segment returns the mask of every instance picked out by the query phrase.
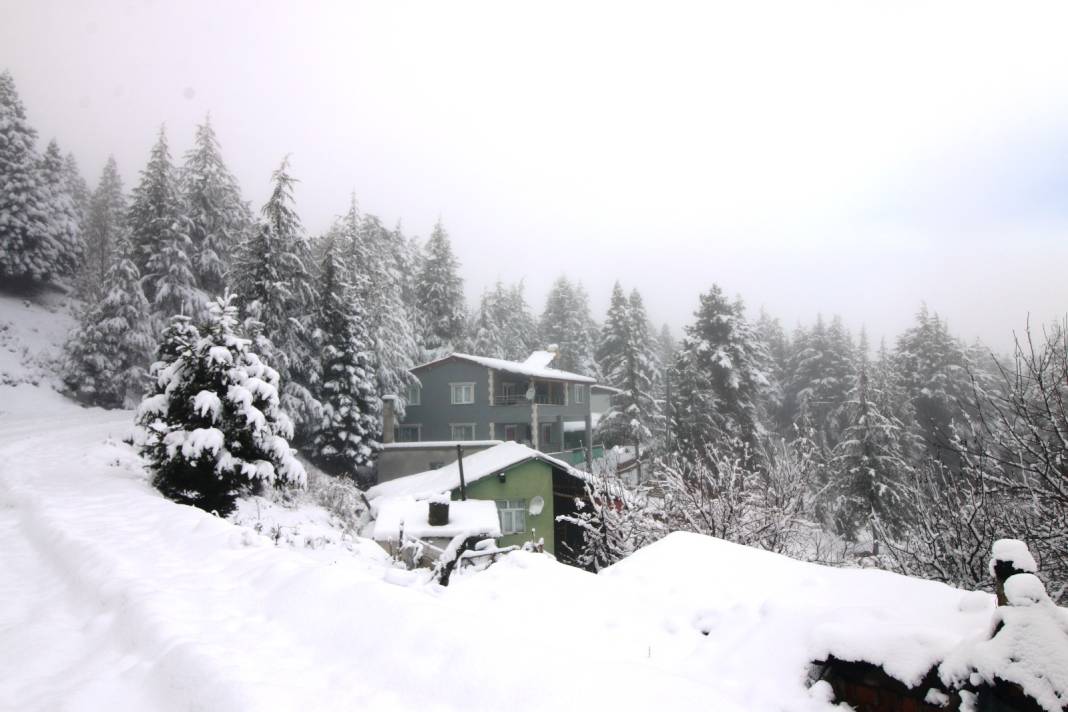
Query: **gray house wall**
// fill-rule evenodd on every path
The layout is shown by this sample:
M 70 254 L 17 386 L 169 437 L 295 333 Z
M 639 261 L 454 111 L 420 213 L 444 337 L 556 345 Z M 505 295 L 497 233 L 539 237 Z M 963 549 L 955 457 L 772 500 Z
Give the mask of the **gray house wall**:
M 419 405 L 408 405 L 401 425 L 421 425 L 420 441 L 451 441 L 451 424 L 474 423 L 474 440 L 505 439 L 504 425 L 509 424 L 524 425 L 528 431 L 519 433 L 520 440 L 534 441 L 529 429 L 531 421 L 531 404 L 523 397 L 530 380 L 523 376 L 494 370 L 474 363 L 453 359 L 414 371 L 422 383 Z M 549 404 L 537 404 L 539 424 L 550 423 L 553 428 L 550 443 L 537 443 L 542 451 L 551 452 L 563 449 L 563 421 L 584 421 L 590 412 L 589 386 L 584 384 L 587 396 L 582 403 L 575 403 L 575 384 L 565 383 L 567 405 Z M 490 389 L 491 377 L 498 393 L 500 383 L 505 380 L 517 383 L 520 403 L 494 405 Z M 452 404 L 450 385 L 454 383 L 474 383 L 474 404 Z

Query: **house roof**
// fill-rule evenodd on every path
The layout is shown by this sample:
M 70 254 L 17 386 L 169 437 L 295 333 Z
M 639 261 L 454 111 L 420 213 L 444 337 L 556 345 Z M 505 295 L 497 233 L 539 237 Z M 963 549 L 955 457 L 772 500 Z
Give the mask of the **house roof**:
M 539 354 L 552 352 L 536 352 L 524 362 L 519 362 L 460 353 L 455 353 L 415 367 L 410 370 L 415 371 L 424 369 L 452 359 L 457 359 L 484 366 L 496 370 L 539 379 L 589 384 L 596 384 L 596 379 L 586 376 L 544 366 L 538 365 L 544 358 L 534 358 Z
M 523 364 L 532 367 L 539 368 L 548 367 L 556 357 L 557 353 L 555 351 L 539 350 L 533 352 L 528 358 L 524 360 Z
M 531 460 L 540 461 L 585 481 L 590 475 L 560 460 L 516 442 L 506 442 L 485 450 L 465 456 L 463 460 L 465 482 L 470 484 Z M 367 499 L 374 500 L 381 497 L 408 496 L 421 500 L 460 487 L 459 469 L 456 461 L 440 468 L 402 477 L 379 484 L 366 491 Z
M 375 520 L 372 538 L 377 541 L 398 541 L 402 530 L 406 537 L 421 538 L 450 538 L 459 535 L 499 537 L 501 533 L 496 503 L 491 500 L 450 501 L 449 506 L 449 521 L 446 525 L 434 526 L 428 522 L 428 500 L 419 501 L 410 496 L 380 498 L 374 502 Z

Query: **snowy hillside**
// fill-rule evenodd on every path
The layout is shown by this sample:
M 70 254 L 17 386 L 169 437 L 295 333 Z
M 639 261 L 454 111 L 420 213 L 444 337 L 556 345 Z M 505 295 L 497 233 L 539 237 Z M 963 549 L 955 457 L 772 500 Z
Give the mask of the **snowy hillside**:
M 53 294 L 32 301 L 0 294 L 0 385 L 47 382 L 52 378 L 54 361 L 59 357 L 61 346 L 74 323 L 69 311 L 70 305 L 67 299 Z
M 987 633 L 994 609 L 993 597 L 874 570 L 847 570 L 822 567 L 696 535 L 675 533 L 595 576 L 557 563 L 544 555 L 516 551 L 483 572 L 458 575 L 448 589 L 429 582 L 427 572 L 398 569 L 377 545 L 343 530 L 325 509 L 306 503 L 293 510 L 262 499 L 244 500 L 229 521 L 166 500 L 150 487 L 139 459 L 122 441 L 131 428 L 133 413 L 82 408 L 42 385 L 0 386 L 0 626 L 0 709 L 39 710 L 153 709 L 158 710 L 430 709 L 437 710 L 653 709 L 688 710 L 830 710 L 826 684 L 810 689 L 809 664 L 829 654 L 881 663 L 899 679 L 917 684 L 926 670 L 963 640 Z M 63 329 L 47 311 L 7 300 L 3 319 L 38 335 L 12 369 L 26 376 L 38 355 L 51 353 Z
M 991 614 L 990 598 L 880 572 L 829 570 L 693 535 L 674 535 L 598 576 L 562 566 L 541 555 L 516 553 L 482 574 L 460 577 L 446 590 L 391 566 L 372 546 L 324 551 L 275 547 L 264 535 L 165 500 L 150 488 L 135 456 L 119 441 L 129 428 L 131 413 L 86 410 L 24 385 L 16 402 L 0 416 L 0 525 L 5 546 L 0 550 L 2 617 L 0 707 L 23 709 L 98 709 L 106 703 L 129 709 L 395 709 L 610 708 L 716 709 L 827 709 L 824 701 L 808 696 L 805 679 L 808 662 L 863 630 L 864 647 L 877 653 L 920 639 L 933 656 L 985 624 Z M 901 671 L 908 676 L 929 661 L 906 660 Z

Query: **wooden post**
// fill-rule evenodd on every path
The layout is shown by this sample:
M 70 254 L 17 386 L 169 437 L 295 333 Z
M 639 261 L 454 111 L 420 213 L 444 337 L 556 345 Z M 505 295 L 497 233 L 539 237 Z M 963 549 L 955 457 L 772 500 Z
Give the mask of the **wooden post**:
M 457 444 L 457 460 L 460 482 L 460 497 L 461 501 L 466 501 L 466 485 L 463 467 L 463 447 L 461 444 Z

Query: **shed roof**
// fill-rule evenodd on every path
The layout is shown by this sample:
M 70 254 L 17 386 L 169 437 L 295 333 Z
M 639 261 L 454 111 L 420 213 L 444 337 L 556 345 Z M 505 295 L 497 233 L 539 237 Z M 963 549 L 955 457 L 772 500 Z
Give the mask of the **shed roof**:
M 540 461 L 585 481 L 590 475 L 560 460 L 516 442 L 506 442 L 482 451 L 465 456 L 463 461 L 465 481 L 470 484 L 531 460 Z M 460 486 L 459 468 L 456 461 L 440 468 L 402 477 L 379 484 L 369 489 L 365 495 L 372 500 L 380 497 L 407 496 L 422 499 L 445 492 L 450 492 Z
M 382 497 L 374 502 L 375 520 L 372 538 L 377 541 L 398 541 L 402 530 L 407 537 L 420 538 L 450 538 L 459 535 L 499 537 L 501 533 L 496 503 L 490 500 L 453 501 L 449 503 L 449 520 L 447 524 L 438 526 L 430 525 L 428 519 L 428 500 L 419 501 L 410 496 Z
M 470 362 L 496 370 L 532 378 L 589 384 L 595 384 L 597 379 L 545 366 L 539 365 L 540 360 L 534 357 L 541 352 L 535 352 L 526 362 L 519 362 L 460 353 L 453 353 L 441 358 L 414 367 L 411 371 L 417 371 L 454 359 Z

